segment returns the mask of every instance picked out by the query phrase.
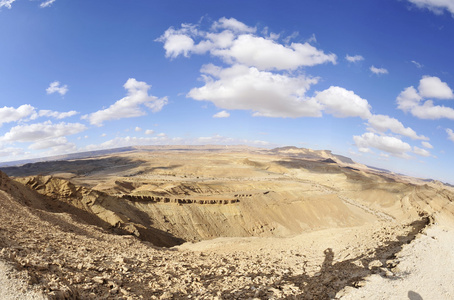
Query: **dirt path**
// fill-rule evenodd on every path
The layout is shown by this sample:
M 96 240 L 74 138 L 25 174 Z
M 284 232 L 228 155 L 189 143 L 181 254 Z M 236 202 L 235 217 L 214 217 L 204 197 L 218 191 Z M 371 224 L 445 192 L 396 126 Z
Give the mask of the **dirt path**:
M 359 289 L 347 288 L 338 295 L 342 299 L 348 300 L 365 299 L 385 300 L 386 299 L 435 300 L 443 300 L 454 299 L 454 250 L 452 246 L 454 245 L 454 228 L 438 225 L 433 225 L 415 240 L 410 244 L 404 246 L 402 250 L 397 256 L 398 265 L 394 270 L 396 275 L 388 278 L 377 275 L 373 275 L 367 278 L 364 286 Z

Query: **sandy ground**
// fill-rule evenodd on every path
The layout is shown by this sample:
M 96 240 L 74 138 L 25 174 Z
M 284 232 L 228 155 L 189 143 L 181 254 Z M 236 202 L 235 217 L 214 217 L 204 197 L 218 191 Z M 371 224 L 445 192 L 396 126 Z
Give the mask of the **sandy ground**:
M 380 300 L 390 299 L 433 300 L 454 299 L 454 230 L 452 226 L 440 225 L 433 225 L 411 243 L 404 246 L 401 252 L 397 256 L 398 265 L 395 269 L 395 275 L 389 278 L 376 275 L 372 275 L 366 279 L 366 283 L 363 287 L 356 289 L 349 287 L 337 295 L 342 299 L 375 299 Z
M 11 266 L 4 262 L 0 260 L 0 299 L 5 300 L 42 300 L 47 299 L 43 295 L 37 292 L 32 290 L 25 281 L 18 278 L 14 276 L 15 270 Z

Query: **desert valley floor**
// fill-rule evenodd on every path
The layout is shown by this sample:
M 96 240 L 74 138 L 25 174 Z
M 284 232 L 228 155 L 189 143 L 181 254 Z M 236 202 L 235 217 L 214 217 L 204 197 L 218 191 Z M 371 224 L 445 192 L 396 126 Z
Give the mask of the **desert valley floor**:
M 0 168 L 0 299 L 377 299 L 454 299 L 454 188 L 443 183 L 413 178 L 366 166 L 330 152 L 287 147 L 272 150 L 246 147 L 197 146 L 189 147 L 133 147 L 116 152 L 95 154 L 84 158 L 71 158 Z

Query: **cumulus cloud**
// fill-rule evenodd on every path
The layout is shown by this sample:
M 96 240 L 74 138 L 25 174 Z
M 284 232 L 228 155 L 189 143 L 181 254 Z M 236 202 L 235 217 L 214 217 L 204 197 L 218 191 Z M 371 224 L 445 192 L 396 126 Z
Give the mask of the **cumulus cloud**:
M 313 66 L 318 64 L 322 64 L 327 62 L 336 63 L 336 55 L 332 54 L 326 54 L 322 51 L 317 49 L 308 43 L 293 43 L 288 46 L 280 44 L 275 41 L 251 35 L 242 35 L 235 39 L 231 47 L 224 49 L 214 49 L 210 52 L 216 56 L 220 56 L 225 61 L 229 63 L 238 63 L 257 68 L 261 70 L 294 70 L 302 66 Z
M 151 130 L 149 129 L 145 131 L 145 134 L 150 135 L 152 135 L 154 132 L 154 130 Z
M 417 107 L 422 100 L 422 99 L 417 90 L 412 86 L 409 87 L 404 89 L 398 96 L 396 100 L 399 109 L 403 110 L 404 112 L 408 112 L 412 110 L 416 105 Z
M 405 112 L 409 112 L 414 116 L 421 119 L 430 119 L 434 120 L 444 118 L 454 120 L 454 109 L 450 107 L 441 105 L 435 105 L 433 100 L 425 100 L 424 97 L 431 97 L 439 99 L 449 99 L 454 98 L 453 92 L 446 82 L 442 82 L 438 77 L 423 76 L 418 87 L 418 91 L 412 86 L 405 89 L 399 94 L 396 100 L 399 109 L 403 110 Z
M 386 115 L 372 115 L 368 120 L 368 125 L 375 130 L 381 133 L 387 132 L 388 130 L 396 134 L 402 135 L 410 138 L 416 140 L 428 140 L 428 138 L 424 136 L 417 135 L 415 131 L 409 127 L 405 127 L 401 122 L 394 118 L 390 117 Z
M 453 92 L 446 82 L 442 82 L 438 77 L 424 76 L 421 80 L 418 88 L 420 96 L 424 98 L 450 99 L 454 98 Z
M 58 93 L 63 96 L 64 95 L 68 92 L 68 87 L 67 85 L 63 85 L 61 86 L 59 81 L 55 81 L 51 83 L 50 83 L 49 87 L 46 90 L 47 94 L 49 94 Z
M 344 118 L 345 117 L 360 117 L 366 119 L 371 116 L 370 109 L 371 108 L 367 100 L 363 99 L 357 95 L 352 91 L 347 90 L 343 88 L 335 86 L 331 86 L 331 87 L 323 91 L 316 93 L 315 100 L 322 105 L 323 108 L 326 113 L 331 114 L 336 117 Z
M 137 132 L 141 131 L 143 129 L 139 127 L 135 127 L 134 131 L 135 130 Z
M 434 105 L 432 100 L 426 100 L 423 105 L 416 106 L 411 109 L 411 113 L 415 116 L 421 119 L 429 119 L 434 120 L 442 118 L 446 118 L 449 119 L 454 120 L 454 109 L 450 107 L 442 106 L 438 105 Z
M 446 132 L 448 135 L 448 139 L 454 142 L 454 134 L 453 130 L 448 128 L 447 130 L 446 128 Z
M 109 107 L 103 110 L 98 111 L 82 117 L 83 119 L 87 119 L 92 125 L 102 126 L 104 121 L 135 117 L 146 115 L 146 113 L 143 107 L 144 105 L 153 112 L 159 112 L 167 102 L 167 97 L 159 98 L 148 94 L 148 90 L 152 87 L 144 82 L 138 81 L 133 78 L 129 78 L 123 87 L 127 90 L 127 96 L 117 101 Z
M 52 5 L 56 0 L 48 0 L 46 1 L 41 3 L 40 6 L 42 8 L 48 7 Z
M 311 85 L 317 83 L 318 79 L 302 76 L 295 76 L 275 74 L 271 72 L 261 71 L 256 68 L 242 65 L 235 65 L 229 68 L 224 69 L 211 65 L 207 65 L 202 68 L 203 78 L 206 84 L 199 88 L 193 88 L 187 95 L 196 100 L 205 100 L 213 102 L 217 107 L 228 110 L 237 109 L 248 110 L 252 110 L 255 116 L 282 117 L 299 117 L 308 116 L 317 117 L 321 116 L 321 105 L 313 99 L 307 99 L 304 95 Z
M 430 152 L 424 149 L 414 146 L 413 149 L 413 153 L 414 153 L 421 156 L 427 157 L 431 156 Z
M 347 54 L 345 58 L 348 61 L 354 63 L 364 60 L 364 57 L 360 55 L 357 55 L 351 56 Z
M 48 110 L 40 110 L 38 114 L 41 117 L 52 117 L 57 119 L 61 119 L 73 116 L 79 113 L 76 111 L 60 112 Z
M 353 137 L 355 144 L 358 148 L 360 152 L 371 152 L 370 148 L 374 148 L 388 153 L 394 156 L 405 158 L 409 158 L 407 152 L 412 150 L 411 146 L 407 143 L 395 137 L 387 136 L 382 136 L 369 132 L 367 132 L 360 136 L 355 136 Z
M 410 2 L 414 4 L 418 7 L 420 8 L 424 8 L 429 10 L 436 14 L 441 14 L 446 10 L 450 12 L 450 13 L 454 15 L 454 2 L 451 0 L 407 0 Z
M 329 63 L 335 64 L 337 58 L 335 54 L 327 54 L 307 43 L 291 43 L 290 45 L 282 44 L 275 40 L 260 36 L 256 34 L 256 28 L 252 28 L 233 18 L 222 18 L 218 21 L 214 22 L 209 31 L 204 31 L 200 30 L 198 25 L 188 24 L 182 24 L 181 28 L 177 29 L 172 27 L 166 30 L 162 36 L 157 39 L 157 41 L 163 42 L 166 53 L 166 57 L 175 58 L 181 55 L 188 57 L 191 53 L 198 54 L 203 54 L 208 52 L 214 56 L 219 57 L 229 64 L 242 64 L 249 67 L 254 67 L 260 70 L 294 70 L 304 66 L 313 66 L 318 64 Z
M 369 103 L 353 92 L 340 87 L 334 86 L 320 92 L 316 92 L 314 97 L 308 97 L 304 94 L 314 84 L 318 83 L 318 78 L 306 77 L 302 75 L 294 76 L 287 74 L 278 74 L 271 72 L 258 70 L 257 68 L 240 65 L 235 65 L 229 68 L 222 68 L 212 65 L 205 65 L 201 71 L 206 85 L 199 88 L 194 88 L 186 95 L 196 100 L 210 101 L 220 108 L 228 110 L 236 109 L 251 110 L 254 116 L 277 117 L 321 117 L 323 112 L 338 117 L 359 117 L 366 119 L 371 116 Z
M 428 149 L 433 149 L 433 147 L 429 142 L 425 141 L 421 142 L 422 146 Z
M 228 111 L 222 110 L 224 111 L 221 111 L 217 113 L 214 116 L 213 114 L 213 118 L 226 118 L 230 117 L 230 113 L 226 112 Z
M 11 4 L 16 0 L 0 0 L 0 8 L 5 7 L 9 9 L 11 9 Z
M 85 125 L 78 123 L 66 123 L 62 122 L 54 125 L 51 121 L 47 121 L 42 123 L 29 124 L 25 125 L 18 125 L 11 128 L 9 132 L 5 133 L 3 137 L 0 138 L 0 141 L 9 143 L 16 142 L 35 142 L 42 141 L 48 139 L 54 139 L 66 136 L 75 134 L 86 130 L 87 129 Z
M 388 74 L 388 70 L 384 68 L 378 68 L 372 65 L 370 68 L 370 71 L 375 74 L 378 75 Z
M 3 123 L 16 122 L 29 118 L 33 119 L 37 117 L 35 108 L 28 104 L 24 104 L 26 105 L 22 105 L 17 108 L 11 107 L 6 107 L 0 108 L 0 127 Z

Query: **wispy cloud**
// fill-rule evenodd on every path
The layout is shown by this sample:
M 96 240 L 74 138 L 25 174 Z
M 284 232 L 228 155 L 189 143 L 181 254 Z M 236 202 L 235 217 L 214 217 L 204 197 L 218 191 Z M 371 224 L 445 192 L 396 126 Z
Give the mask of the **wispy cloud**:
M 222 110 L 224 111 L 221 111 L 217 113 L 214 116 L 213 114 L 213 118 L 226 118 L 230 117 L 230 113 L 226 112 L 228 111 Z
M 47 0 L 49 1 L 42 2 L 40 5 L 41 8 L 43 8 L 51 6 L 56 0 Z
M 416 61 L 412 60 L 411 62 L 418 68 L 422 68 L 423 66 L 423 65 Z
M 345 58 L 348 61 L 354 63 L 364 60 L 364 57 L 360 55 L 357 55 L 351 56 L 347 54 Z
M 446 10 L 452 14 L 453 14 L 454 17 L 454 1 L 450 0 L 407 0 L 410 2 L 414 4 L 418 7 L 420 8 L 424 8 L 429 10 L 436 14 L 441 14 Z
M 372 65 L 370 68 L 370 71 L 375 74 L 378 75 L 388 74 L 388 70 L 384 68 L 378 68 Z
M 55 81 L 51 83 L 50 83 L 49 87 L 46 90 L 47 94 L 59 93 L 59 94 L 63 96 L 64 95 L 68 92 L 68 87 L 69 86 L 65 85 L 60 86 L 60 82 L 59 81 Z
M 9 9 L 11 9 L 11 5 L 14 1 L 15 3 L 15 0 L 0 0 L 0 8 L 5 7 Z
M 448 135 L 448 139 L 454 142 L 454 134 L 453 130 L 448 128 L 447 130 L 446 128 L 446 132 Z

